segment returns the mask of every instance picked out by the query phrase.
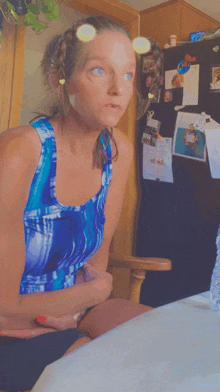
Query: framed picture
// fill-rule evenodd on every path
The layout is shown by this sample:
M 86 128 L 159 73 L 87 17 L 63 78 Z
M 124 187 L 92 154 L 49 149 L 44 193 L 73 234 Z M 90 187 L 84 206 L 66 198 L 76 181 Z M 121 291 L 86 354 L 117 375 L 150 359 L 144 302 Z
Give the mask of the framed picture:
M 153 83 L 154 75 L 153 73 L 149 73 L 148 75 L 147 73 L 145 85 L 147 88 L 152 86 Z
M 161 122 L 157 120 L 150 118 L 146 123 L 145 130 L 142 137 L 142 143 L 155 147 L 156 146 L 157 138 L 160 129 L 161 123 Z
M 164 93 L 164 102 L 171 102 L 173 99 L 173 95 L 172 90 L 168 89 L 169 90 L 165 90 Z
M 153 55 L 145 55 L 147 56 L 143 56 L 142 61 L 142 73 L 150 73 L 155 72 L 156 68 L 156 66 Z
M 181 74 L 176 71 L 178 70 L 170 70 L 165 72 L 165 90 L 178 88 L 182 88 L 184 85 L 184 74 Z
M 215 66 L 211 65 L 210 80 L 210 92 L 213 92 L 220 93 L 220 65 Z
M 173 154 L 187 158 L 202 161 L 206 161 L 206 145 L 205 134 L 193 125 L 198 121 L 199 114 L 181 112 L 178 113 L 176 123 L 174 135 L 173 150 Z
M 145 128 L 145 132 L 143 134 L 142 139 L 142 143 L 155 147 L 156 145 L 158 132 L 154 127 L 146 126 Z

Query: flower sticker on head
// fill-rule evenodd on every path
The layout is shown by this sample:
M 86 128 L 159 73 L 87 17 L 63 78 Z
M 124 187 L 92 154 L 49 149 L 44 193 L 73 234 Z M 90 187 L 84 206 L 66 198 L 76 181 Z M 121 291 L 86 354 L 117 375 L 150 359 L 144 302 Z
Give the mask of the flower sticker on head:
M 76 37 L 77 35 L 78 39 L 84 42 L 88 42 L 92 40 L 95 36 L 96 34 L 96 30 L 92 25 L 88 24 L 84 24 L 79 27 L 78 28 L 76 32 Z
M 142 54 L 146 53 L 151 49 L 151 45 L 148 39 L 144 37 L 138 37 L 133 40 L 132 45 L 134 49 L 137 54 Z

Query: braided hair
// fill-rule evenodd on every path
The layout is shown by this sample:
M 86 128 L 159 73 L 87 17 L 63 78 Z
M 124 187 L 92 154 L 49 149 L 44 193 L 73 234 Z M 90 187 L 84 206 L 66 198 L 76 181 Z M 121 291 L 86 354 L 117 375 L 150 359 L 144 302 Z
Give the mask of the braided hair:
M 98 15 L 94 15 L 87 18 L 81 18 L 62 34 L 54 36 L 47 46 L 45 50 L 41 65 L 43 73 L 43 79 L 46 86 L 50 87 L 49 78 L 51 71 L 55 71 L 58 80 L 65 79 L 65 83 L 61 85 L 61 91 L 60 95 L 56 94 L 54 102 L 49 109 L 49 114 L 45 115 L 49 118 L 54 118 L 59 119 L 62 127 L 62 124 L 65 120 L 69 112 L 71 105 L 68 90 L 68 84 L 80 55 L 84 44 L 77 38 L 76 33 L 77 29 L 84 24 L 91 24 L 95 29 L 97 34 L 105 32 L 120 32 L 131 40 L 131 36 L 124 26 L 111 19 Z M 93 167 L 102 167 L 103 163 L 109 160 L 101 142 L 101 134 L 105 145 L 107 145 L 109 138 L 115 146 L 116 153 L 112 159 L 117 159 L 118 155 L 117 145 L 113 135 L 113 128 L 109 129 L 106 128 L 99 133 L 93 152 Z M 149 98 L 146 103 L 137 90 L 138 98 L 138 108 L 137 119 L 142 117 L 150 104 Z M 156 65 L 161 66 L 158 53 L 160 47 L 151 39 L 153 52 L 155 56 Z M 156 71 L 153 84 L 150 90 L 153 93 L 157 91 L 159 78 L 159 71 Z M 46 114 L 39 114 L 31 120 L 32 121 Z M 108 135 L 108 138 L 105 137 L 105 131 Z

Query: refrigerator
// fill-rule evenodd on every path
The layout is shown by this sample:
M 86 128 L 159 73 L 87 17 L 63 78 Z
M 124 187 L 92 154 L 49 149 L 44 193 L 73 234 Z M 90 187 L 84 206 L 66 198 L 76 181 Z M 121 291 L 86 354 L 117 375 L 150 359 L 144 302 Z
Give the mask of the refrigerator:
M 142 136 L 146 129 L 147 113 L 138 122 L 137 132 L 138 176 L 140 192 L 140 200 L 137 218 L 137 228 L 135 246 L 135 255 L 142 257 L 164 257 L 172 260 L 172 270 L 163 272 L 153 271 L 148 272 L 142 285 L 140 302 L 149 305 L 156 307 L 202 292 L 209 290 L 211 276 L 216 257 L 216 238 L 220 220 L 220 180 L 211 177 L 207 148 L 206 157 L 203 161 L 189 158 L 183 155 L 172 155 L 172 161 L 173 183 L 147 179 L 143 179 L 143 149 Z M 171 48 L 163 50 L 164 60 L 163 80 L 160 89 L 160 95 L 157 102 L 152 103 L 148 110 L 154 112 L 153 118 L 161 122 L 160 133 L 161 137 L 172 138 L 173 145 L 178 112 L 199 114 L 204 112 L 220 124 L 220 87 L 213 91 L 210 87 L 213 80 L 213 72 L 220 71 L 220 38 L 216 38 L 197 42 L 187 43 Z M 173 88 L 168 84 L 167 71 L 178 73 L 177 68 L 183 61 L 186 53 L 190 54 L 193 61 L 191 65 L 199 65 L 198 92 L 198 100 L 197 104 L 185 106 L 179 110 L 175 110 L 176 106 L 182 106 L 185 92 L 184 87 Z M 146 70 L 144 70 L 144 61 L 147 65 L 146 55 L 141 55 L 141 63 L 139 76 L 141 92 L 144 98 L 148 96 L 149 89 Z M 172 100 L 165 102 L 164 95 L 167 85 L 171 91 Z

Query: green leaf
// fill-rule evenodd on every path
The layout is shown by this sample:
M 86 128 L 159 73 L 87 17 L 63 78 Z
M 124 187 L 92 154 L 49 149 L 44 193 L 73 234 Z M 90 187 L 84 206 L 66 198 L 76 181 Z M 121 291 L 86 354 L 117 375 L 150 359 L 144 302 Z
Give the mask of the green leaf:
M 53 12 L 47 13 L 49 12 L 45 13 L 45 17 L 49 20 L 58 20 L 59 18 L 59 11 L 58 13 L 56 12 L 57 13 Z
M 7 7 L 8 7 L 10 11 L 15 11 L 15 7 L 8 1 L 6 1 Z
M 25 16 L 24 18 L 24 22 L 28 23 L 26 24 L 31 24 L 35 22 L 36 21 L 36 17 L 33 13 L 28 10 L 28 11 Z
M 35 4 L 29 3 L 31 4 L 27 4 L 27 9 L 31 12 L 36 15 L 38 12 L 38 6 Z
M 48 5 L 44 4 L 41 9 L 43 13 L 44 13 L 48 12 Z
M 42 12 L 43 11 L 45 15 L 48 20 L 58 20 L 59 18 L 59 8 L 54 0 L 44 0 L 45 4 L 44 8 L 42 8 Z M 45 7 L 47 7 L 47 11 L 46 9 Z
M 38 31 L 42 29 L 45 29 L 47 26 L 43 23 L 39 21 L 37 21 L 33 26 L 32 24 L 32 29 L 37 32 Z
M 53 7 L 57 7 L 57 5 L 55 1 L 53 0 L 44 0 L 44 1 L 48 6 L 48 11 L 51 11 L 55 8 Z
M 28 10 L 27 14 L 25 15 L 24 22 L 25 25 L 30 25 L 34 31 L 38 31 L 47 27 L 45 24 L 40 22 L 33 13 Z
M 15 12 L 15 8 L 13 4 L 12 4 L 8 1 L 6 1 L 7 6 L 10 11 L 10 12 L 16 20 L 18 18 L 18 14 Z

